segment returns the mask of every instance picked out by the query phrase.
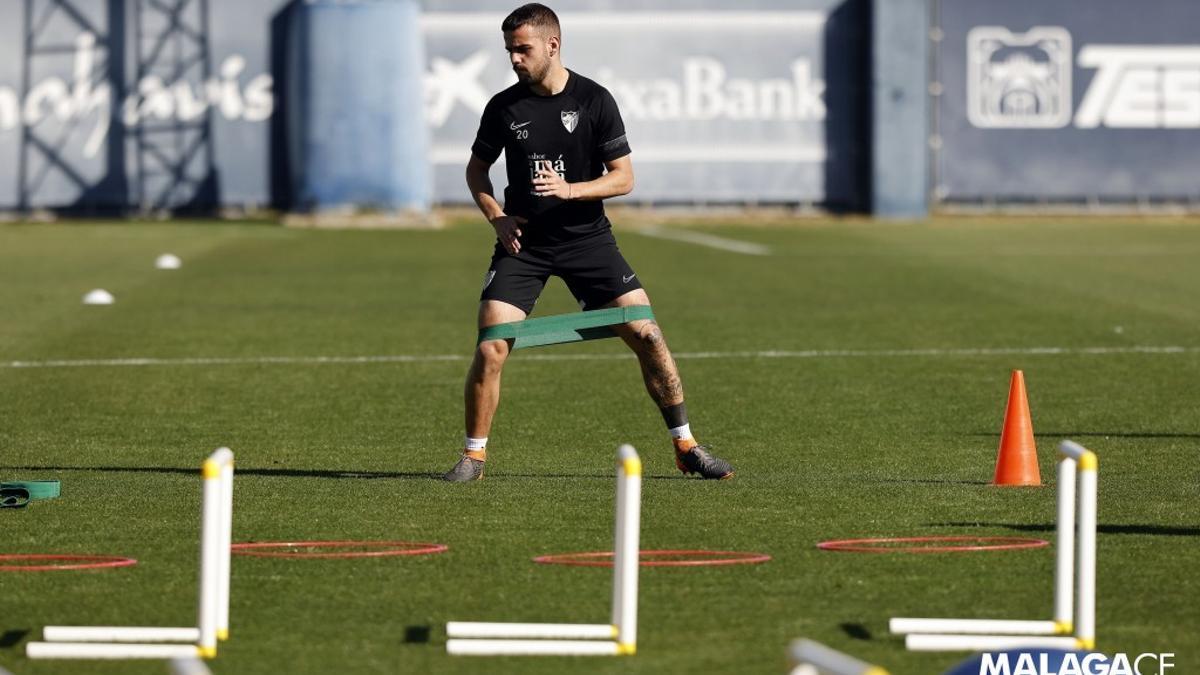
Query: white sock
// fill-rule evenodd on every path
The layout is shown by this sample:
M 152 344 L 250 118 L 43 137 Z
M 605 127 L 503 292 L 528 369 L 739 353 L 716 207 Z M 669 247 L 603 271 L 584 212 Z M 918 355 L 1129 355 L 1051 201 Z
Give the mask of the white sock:
M 479 438 L 474 438 L 467 436 L 465 438 L 465 448 L 469 451 L 481 451 L 485 450 L 487 443 L 487 437 Z
M 681 426 L 669 429 L 670 434 L 674 440 L 683 440 L 692 438 L 692 433 L 690 428 L 690 424 L 685 424 Z

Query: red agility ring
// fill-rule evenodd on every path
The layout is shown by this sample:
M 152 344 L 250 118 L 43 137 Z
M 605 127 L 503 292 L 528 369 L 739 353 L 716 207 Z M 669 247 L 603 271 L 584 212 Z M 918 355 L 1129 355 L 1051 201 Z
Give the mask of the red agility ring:
M 410 556 L 436 554 L 448 550 L 448 545 L 429 543 L 397 541 L 308 541 L 304 542 L 259 542 L 237 543 L 231 545 L 232 554 L 256 557 L 301 558 L 349 558 Z M 355 548 L 364 550 L 335 551 L 327 553 L 297 550 L 298 549 L 326 549 L 328 548 Z M 261 549 L 291 549 L 282 551 Z
M 57 554 L 2 554 L 0 558 L 0 563 L 7 561 L 51 561 L 65 564 L 23 565 L 0 564 L 0 572 L 9 571 L 36 572 L 43 571 L 106 569 L 132 566 L 138 564 L 136 559 L 114 556 Z
M 835 540 L 817 543 L 817 548 L 824 550 L 846 552 L 877 553 L 929 553 L 1032 549 L 1049 546 L 1049 542 L 1045 540 L 1021 537 L 1001 536 L 929 536 L 925 537 L 877 538 Z M 919 545 L 930 543 L 949 543 L 952 545 L 936 546 Z
M 697 550 L 641 550 L 639 554 L 639 565 L 647 567 L 685 567 L 760 564 L 771 560 L 771 556 L 759 553 Z M 533 558 L 533 562 L 541 564 L 553 564 L 571 566 L 598 567 L 612 567 L 614 552 L 584 552 L 546 555 Z

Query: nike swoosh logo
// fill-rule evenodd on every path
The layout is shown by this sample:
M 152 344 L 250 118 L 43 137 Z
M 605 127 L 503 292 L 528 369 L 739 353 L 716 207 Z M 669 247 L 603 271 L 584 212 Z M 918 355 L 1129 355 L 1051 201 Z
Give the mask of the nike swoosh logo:
M 517 124 L 515 121 L 510 124 L 510 129 L 515 131 L 527 125 L 531 124 L 531 121 L 523 122 L 525 123 Z
M 627 276 L 622 276 L 623 282 L 624 283 L 629 283 L 635 276 L 636 278 L 636 273 L 625 277 Z

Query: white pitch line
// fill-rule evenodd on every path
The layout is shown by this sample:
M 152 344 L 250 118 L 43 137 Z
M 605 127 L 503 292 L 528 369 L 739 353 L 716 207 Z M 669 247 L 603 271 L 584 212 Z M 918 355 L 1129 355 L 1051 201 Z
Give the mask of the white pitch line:
M 117 367 L 130 366 L 184 366 L 207 365 L 308 365 L 333 364 L 417 363 L 447 361 L 465 361 L 471 357 L 460 355 L 386 355 L 375 356 L 341 357 L 337 356 L 289 357 L 266 356 L 262 357 L 228 357 L 170 358 L 131 358 L 28 361 L 16 361 L 0 363 L 0 367 L 11 368 Z
M 721 250 L 750 255 L 766 256 L 771 254 L 769 247 L 763 245 L 740 241 L 698 232 L 670 229 L 653 226 L 634 231 L 645 236 L 662 239 L 684 242 Z
M 674 354 L 675 359 L 791 359 L 1002 356 L 1007 355 L 1041 356 L 1070 355 L 1097 356 L 1131 354 L 1167 355 L 1200 353 L 1200 347 L 1166 346 L 1130 346 L 1126 347 L 1084 347 L 978 348 L 862 350 L 780 350 L 683 352 Z M 0 368 L 13 369 L 103 367 L 192 366 L 226 365 L 317 365 L 340 364 L 356 365 L 371 364 L 450 362 L 465 362 L 471 359 L 470 355 L 432 355 L 419 355 L 276 357 L 142 358 L 21 361 L 0 362 Z M 543 361 L 603 361 L 633 358 L 631 353 L 611 353 L 607 354 L 531 354 L 514 356 L 520 360 Z

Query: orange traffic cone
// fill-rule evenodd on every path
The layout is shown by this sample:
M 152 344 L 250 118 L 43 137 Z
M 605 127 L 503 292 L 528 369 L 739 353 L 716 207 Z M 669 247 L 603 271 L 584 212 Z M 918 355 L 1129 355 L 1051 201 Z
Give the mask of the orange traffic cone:
M 999 447 L 993 485 L 1037 486 L 1041 484 L 1036 448 L 1022 370 L 1014 370 L 1011 378 L 1010 389 Z

